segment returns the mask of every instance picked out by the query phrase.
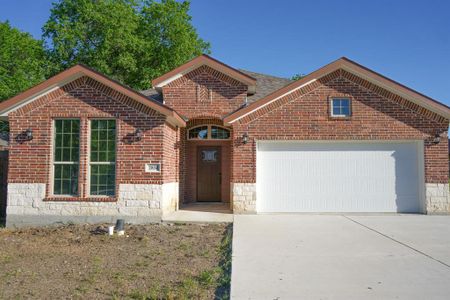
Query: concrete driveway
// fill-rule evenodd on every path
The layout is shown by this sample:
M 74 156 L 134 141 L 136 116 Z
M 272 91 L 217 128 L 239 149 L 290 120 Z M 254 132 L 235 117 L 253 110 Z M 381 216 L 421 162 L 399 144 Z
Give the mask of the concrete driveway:
M 234 220 L 231 295 L 233 299 L 450 299 L 450 216 L 403 215 L 270 215 L 244 216 L 237 215 Z

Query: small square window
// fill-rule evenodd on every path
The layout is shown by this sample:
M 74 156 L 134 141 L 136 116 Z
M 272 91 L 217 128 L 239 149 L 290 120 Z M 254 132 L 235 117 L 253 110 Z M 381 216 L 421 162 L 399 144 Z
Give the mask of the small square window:
M 331 116 L 336 117 L 350 117 L 351 113 L 351 104 L 350 99 L 346 98 L 334 98 L 332 99 L 331 100 Z

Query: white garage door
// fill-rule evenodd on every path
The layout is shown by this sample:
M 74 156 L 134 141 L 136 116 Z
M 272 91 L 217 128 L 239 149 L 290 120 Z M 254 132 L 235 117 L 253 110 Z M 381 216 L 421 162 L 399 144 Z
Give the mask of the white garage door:
M 257 157 L 257 212 L 420 212 L 421 186 L 423 169 L 419 158 L 422 154 L 420 142 L 387 142 L 383 143 L 339 142 L 258 142 Z

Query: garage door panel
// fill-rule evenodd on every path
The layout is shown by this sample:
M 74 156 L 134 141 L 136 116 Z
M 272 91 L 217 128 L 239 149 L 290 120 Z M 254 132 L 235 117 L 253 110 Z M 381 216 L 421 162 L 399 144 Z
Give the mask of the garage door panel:
M 420 211 L 419 198 L 419 176 L 417 143 L 310 143 L 300 142 L 294 143 L 260 142 L 258 145 L 257 162 L 257 209 L 261 212 L 414 212 Z

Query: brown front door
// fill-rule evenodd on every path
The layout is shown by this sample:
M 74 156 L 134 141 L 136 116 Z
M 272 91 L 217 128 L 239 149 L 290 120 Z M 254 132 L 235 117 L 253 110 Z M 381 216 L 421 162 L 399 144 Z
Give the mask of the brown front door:
M 201 146 L 203 147 L 198 147 L 197 154 L 197 201 L 202 202 L 220 202 L 221 200 L 221 147 Z

